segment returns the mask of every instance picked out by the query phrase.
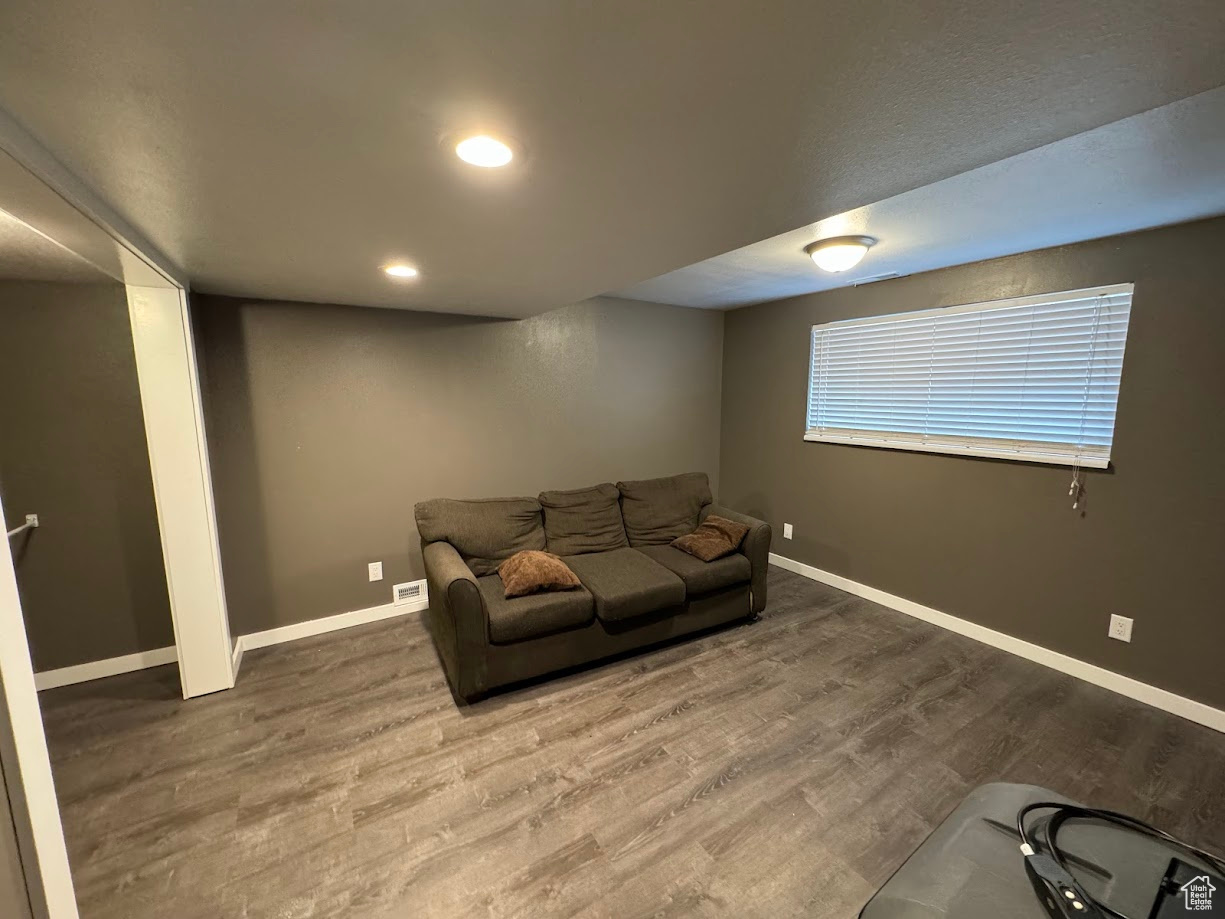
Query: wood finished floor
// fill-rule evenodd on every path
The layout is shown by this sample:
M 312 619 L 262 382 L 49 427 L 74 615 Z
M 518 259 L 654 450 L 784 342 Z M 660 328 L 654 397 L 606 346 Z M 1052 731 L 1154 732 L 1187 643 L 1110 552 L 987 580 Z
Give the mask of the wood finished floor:
M 771 569 L 769 609 L 761 621 L 459 709 L 455 708 L 421 621 L 411 617 L 249 653 L 232 692 L 183 703 L 170 667 L 41 694 L 82 917 L 86 919 L 485 916 L 671 917 L 676 916 L 853 917 L 872 893 L 972 787 L 993 780 L 1034 782 L 1090 802 L 1129 811 L 1219 850 L 1225 848 L 1225 736 L 784 571 Z

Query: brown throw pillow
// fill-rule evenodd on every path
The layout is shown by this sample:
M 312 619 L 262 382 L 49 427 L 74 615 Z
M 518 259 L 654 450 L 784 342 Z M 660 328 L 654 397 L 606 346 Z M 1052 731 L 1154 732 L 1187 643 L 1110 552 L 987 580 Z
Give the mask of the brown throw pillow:
M 569 567 L 556 555 L 539 550 L 522 550 L 502 562 L 497 569 L 504 586 L 505 597 L 509 599 L 543 591 L 557 591 L 573 589 L 581 586 L 579 579 Z
M 709 562 L 730 554 L 738 549 L 750 527 L 712 514 L 693 532 L 682 536 L 672 541 L 671 545 L 705 562 Z

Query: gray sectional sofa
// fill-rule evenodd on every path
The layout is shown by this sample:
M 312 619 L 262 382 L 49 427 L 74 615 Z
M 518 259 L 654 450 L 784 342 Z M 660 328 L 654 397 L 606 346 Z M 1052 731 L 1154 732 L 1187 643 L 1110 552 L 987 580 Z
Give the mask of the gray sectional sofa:
M 598 485 L 583 489 L 542 493 L 538 498 L 436 499 L 415 505 L 429 592 L 429 627 L 453 694 L 462 701 L 478 700 L 491 690 L 734 621 L 755 618 L 766 604 L 766 576 L 771 533 L 769 524 L 713 504 L 706 474 L 690 473 L 666 478 Z M 497 569 L 501 561 L 524 549 L 546 550 L 562 557 L 583 583 L 578 589 L 506 599 Z M 668 544 L 677 537 L 689 533 L 712 512 L 751 527 L 737 553 L 706 563 Z

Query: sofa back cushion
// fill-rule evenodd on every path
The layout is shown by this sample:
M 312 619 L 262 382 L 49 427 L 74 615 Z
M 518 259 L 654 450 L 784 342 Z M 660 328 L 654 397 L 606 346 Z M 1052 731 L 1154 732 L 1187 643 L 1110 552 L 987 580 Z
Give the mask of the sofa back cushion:
M 619 503 L 620 492 L 611 482 L 585 488 L 565 491 L 547 491 L 539 495 L 548 550 L 557 555 L 574 555 L 607 551 L 628 546 Z
M 630 546 L 666 545 L 676 538 L 691 532 L 697 527 L 701 509 L 713 501 L 707 476 L 703 473 L 688 473 L 669 477 L 617 483 L 625 529 Z
M 500 562 L 523 550 L 544 550 L 546 546 L 540 503 L 534 498 L 450 499 L 425 500 L 414 507 L 418 530 L 424 542 L 444 541 L 453 545 L 475 576 L 480 577 L 494 573 Z

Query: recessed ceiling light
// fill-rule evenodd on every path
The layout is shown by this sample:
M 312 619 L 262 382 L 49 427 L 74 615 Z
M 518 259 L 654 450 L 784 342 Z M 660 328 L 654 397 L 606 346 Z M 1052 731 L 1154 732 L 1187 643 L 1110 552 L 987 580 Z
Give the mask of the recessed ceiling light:
M 411 266 L 400 263 L 386 265 L 383 269 L 388 276 L 397 279 L 409 279 L 417 277 L 419 273 L 417 269 Z
M 459 158 L 472 165 L 484 168 L 495 168 L 507 165 L 515 156 L 509 144 L 487 135 L 476 135 L 465 138 L 456 144 L 455 151 Z
M 818 267 L 829 272 L 840 272 L 848 270 L 856 265 L 862 260 L 869 248 L 877 242 L 874 237 L 859 235 L 829 238 L 809 244 L 804 249 Z

